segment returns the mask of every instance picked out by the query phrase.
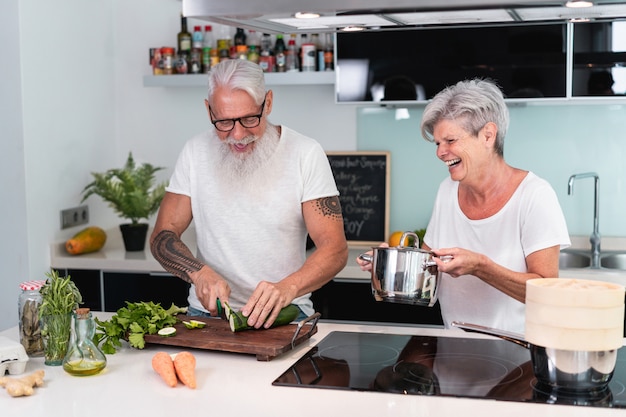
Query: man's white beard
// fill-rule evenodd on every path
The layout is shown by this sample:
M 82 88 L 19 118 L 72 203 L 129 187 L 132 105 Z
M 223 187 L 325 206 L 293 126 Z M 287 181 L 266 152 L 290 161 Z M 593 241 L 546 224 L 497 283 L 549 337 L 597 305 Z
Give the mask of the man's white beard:
M 220 142 L 220 173 L 227 182 L 235 186 L 240 185 L 244 181 L 248 181 L 269 160 L 277 148 L 279 141 L 279 135 L 276 127 L 269 124 L 264 134 L 260 137 L 249 136 L 241 140 L 228 139 Z M 241 153 L 234 152 L 231 148 L 231 144 L 240 143 L 248 144 L 254 142 L 254 148 L 251 152 Z

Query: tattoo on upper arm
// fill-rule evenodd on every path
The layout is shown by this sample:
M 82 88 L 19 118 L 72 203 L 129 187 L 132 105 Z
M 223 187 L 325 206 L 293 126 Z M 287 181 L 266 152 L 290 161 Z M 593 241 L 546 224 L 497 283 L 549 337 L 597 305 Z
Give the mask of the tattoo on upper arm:
M 173 231 L 167 230 L 163 230 L 157 234 L 151 244 L 150 248 L 153 255 L 158 262 L 162 265 L 164 269 L 187 282 L 192 283 L 189 273 L 199 271 L 204 265 L 196 259 L 187 247 Z
M 320 212 L 323 216 L 335 218 L 333 219 L 338 220 L 342 220 L 342 214 L 341 205 L 338 196 L 334 196 L 332 197 L 328 197 L 322 198 L 315 200 L 315 206 L 316 211 Z

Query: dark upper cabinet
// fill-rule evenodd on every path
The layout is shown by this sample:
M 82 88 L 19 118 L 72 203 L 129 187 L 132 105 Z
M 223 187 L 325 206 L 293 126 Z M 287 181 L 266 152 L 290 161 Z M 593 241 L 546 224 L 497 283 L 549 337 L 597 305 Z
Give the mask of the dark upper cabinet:
M 438 29 L 374 31 L 362 33 L 338 33 L 336 46 L 337 62 L 336 98 L 338 102 L 352 102 L 428 100 L 445 87 L 464 79 L 479 77 L 496 80 L 508 98 L 522 98 L 537 97 L 566 98 L 567 32 L 567 23 L 544 24 L 444 28 Z
M 626 21 L 614 21 L 612 22 L 582 22 L 573 24 L 573 57 L 572 96 L 605 96 L 619 94 L 624 95 L 624 87 L 615 83 L 626 78 Z
M 613 21 L 578 23 L 525 23 L 467 27 L 429 28 L 406 30 L 385 30 L 336 34 L 336 99 L 338 103 L 406 102 L 428 100 L 444 88 L 461 80 L 478 77 L 496 79 L 507 99 L 563 99 L 573 97 L 606 95 L 599 87 L 589 89 L 589 83 L 602 85 L 603 79 L 614 78 L 614 92 L 623 95 L 625 87 L 618 85 L 626 82 L 626 21 Z

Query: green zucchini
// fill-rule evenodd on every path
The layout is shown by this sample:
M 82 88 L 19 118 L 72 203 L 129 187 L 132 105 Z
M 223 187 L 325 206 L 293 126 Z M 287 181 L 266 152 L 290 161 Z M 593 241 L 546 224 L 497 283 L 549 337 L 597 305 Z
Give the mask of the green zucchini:
M 271 327 L 272 328 L 289 324 L 298 317 L 300 310 L 296 305 L 290 304 L 282 309 Z M 232 311 L 229 306 L 225 306 L 225 309 L 229 311 L 229 322 L 231 331 L 236 332 L 252 329 L 255 327 L 248 326 L 247 319 L 241 312 Z

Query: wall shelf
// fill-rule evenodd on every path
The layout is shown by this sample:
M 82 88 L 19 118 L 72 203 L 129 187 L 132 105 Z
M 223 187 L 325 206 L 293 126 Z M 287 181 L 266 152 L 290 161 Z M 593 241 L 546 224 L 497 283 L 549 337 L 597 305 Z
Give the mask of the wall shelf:
M 318 72 L 297 72 L 275 73 L 265 73 L 266 85 L 270 86 L 275 85 L 333 85 L 335 82 L 335 71 Z M 207 74 L 186 74 L 184 75 L 144 75 L 143 80 L 144 87 L 206 87 L 207 83 Z

